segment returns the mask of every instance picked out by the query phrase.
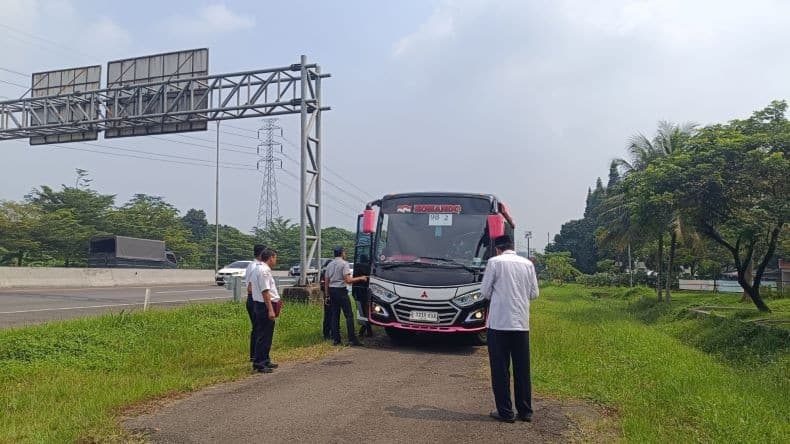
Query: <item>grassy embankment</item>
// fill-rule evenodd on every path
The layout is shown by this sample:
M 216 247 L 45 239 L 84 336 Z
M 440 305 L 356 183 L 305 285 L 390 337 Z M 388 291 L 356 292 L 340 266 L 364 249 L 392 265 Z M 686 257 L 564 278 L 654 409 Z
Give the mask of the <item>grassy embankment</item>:
M 249 321 L 243 304 L 226 303 L 194 305 L 172 310 L 156 310 L 53 323 L 29 328 L 0 331 L 0 442 L 72 442 L 77 439 L 125 441 L 126 437 L 114 417 L 125 408 L 141 401 L 193 390 L 214 383 L 236 379 L 250 373 L 250 366 L 246 359 L 248 354 Z M 320 339 L 321 307 L 292 303 L 278 322 L 273 349 L 273 359 L 283 361 L 317 358 L 331 352 L 332 348 Z
M 698 305 L 729 305 L 741 307 L 744 313 L 740 317 L 762 317 L 750 304 L 738 304 L 739 295 L 713 295 L 677 293 L 671 306 L 656 303 L 654 295 L 648 289 L 587 289 L 576 286 L 546 288 L 542 299 L 535 303 L 532 320 L 534 385 L 539 392 L 588 399 L 615 409 L 620 420 L 624 438 L 631 442 L 785 442 L 790 433 L 790 336 L 787 329 L 765 326 L 736 319 L 700 318 L 684 309 Z M 768 301 L 775 311 L 774 318 L 789 318 L 790 300 Z
M 780 442 L 790 435 L 790 381 L 790 338 L 785 330 L 735 319 L 699 318 L 681 310 L 687 305 L 719 305 L 737 303 L 738 296 L 707 296 L 678 294 L 671 308 L 640 298 L 640 291 L 567 287 L 547 287 L 533 307 L 532 328 L 534 389 L 541 395 L 585 399 L 611 408 L 627 442 L 650 442 L 724 441 L 729 442 Z M 242 304 L 192 305 L 183 309 L 137 313 L 55 323 L 38 327 L 0 331 L 0 442 L 69 442 L 77 439 L 126 440 L 115 419 L 121 410 L 136 403 L 248 375 L 247 350 L 248 321 Z M 273 353 L 276 360 L 309 359 L 329 353 L 332 348 L 320 340 L 320 307 L 291 304 L 278 324 Z M 790 308 L 787 300 L 769 301 L 777 313 Z M 750 305 L 739 305 L 748 313 Z

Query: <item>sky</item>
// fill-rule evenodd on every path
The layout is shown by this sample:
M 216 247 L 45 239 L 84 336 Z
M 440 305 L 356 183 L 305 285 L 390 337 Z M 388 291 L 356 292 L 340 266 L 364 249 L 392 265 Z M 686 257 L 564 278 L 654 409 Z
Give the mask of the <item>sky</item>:
M 790 59 L 785 52 L 790 36 L 790 2 L 775 0 L 730 1 L 630 0 L 486 0 L 189 1 L 0 0 L 0 100 L 19 97 L 30 83 L 29 73 L 96 64 L 129 57 L 193 48 L 209 47 L 211 74 L 291 65 L 303 54 L 333 76 L 323 82 L 324 103 L 333 109 L 324 114 L 324 225 L 352 229 L 363 203 L 393 192 L 446 190 L 495 194 L 512 208 L 521 249 L 526 231 L 533 232 L 531 247 L 541 250 L 566 221 L 582 217 L 587 189 L 601 176 L 605 183 L 611 159 L 624 156 L 628 138 L 635 133 L 653 134 L 659 120 L 708 124 L 746 117 L 772 100 L 790 98 Z M 191 208 L 204 209 L 214 223 L 214 131 L 159 138 L 143 137 L 97 141 L 114 149 L 74 143 L 57 148 L 12 141 L 0 142 L 0 200 L 21 200 L 34 186 L 74 184 L 76 168 L 88 169 L 94 190 L 116 195 L 119 206 L 137 192 L 161 196 L 184 212 Z M 221 169 L 220 222 L 248 231 L 256 222 L 262 174 L 254 170 Z M 283 116 L 283 171 L 278 171 L 280 215 L 298 223 L 298 127 L 298 116 Z M 254 168 L 260 118 L 224 122 L 220 132 L 222 162 Z M 204 162 L 205 166 L 164 162 L 183 158 Z M 163 157 L 122 150 L 134 150 L 180 157 Z M 116 155 L 140 155 L 143 159 Z

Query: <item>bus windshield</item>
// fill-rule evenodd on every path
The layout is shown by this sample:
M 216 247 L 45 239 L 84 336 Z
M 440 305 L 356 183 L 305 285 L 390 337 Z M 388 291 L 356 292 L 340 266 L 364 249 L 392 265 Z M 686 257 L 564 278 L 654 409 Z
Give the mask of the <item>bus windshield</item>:
M 432 264 L 444 266 L 482 267 L 485 263 L 488 242 L 486 230 L 486 216 L 481 214 L 406 213 L 408 214 L 383 214 L 375 255 L 378 264 L 384 266 L 398 264 Z

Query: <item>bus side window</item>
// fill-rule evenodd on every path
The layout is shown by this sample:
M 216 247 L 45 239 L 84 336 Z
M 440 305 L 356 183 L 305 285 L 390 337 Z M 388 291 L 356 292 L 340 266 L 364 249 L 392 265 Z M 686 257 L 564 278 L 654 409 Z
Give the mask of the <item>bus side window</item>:
M 382 214 L 381 227 L 379 231 L 376 242 L 376 254 L 381 255 L 383 249 L 387 243 L 388 233 L 387 229 L 389 216 L 388 214 Z

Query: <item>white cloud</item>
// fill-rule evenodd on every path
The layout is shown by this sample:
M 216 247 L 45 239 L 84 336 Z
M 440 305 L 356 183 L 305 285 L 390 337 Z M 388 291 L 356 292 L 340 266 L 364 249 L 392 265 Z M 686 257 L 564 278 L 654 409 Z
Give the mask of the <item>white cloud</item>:
M 435 9 L 430 17 L 415 31 L 399 39 L 393 46 L 393 56 L 398 57 L 407 55 L 422 48 L 441 45 L 442 41 L 453 37 L 458 26 L 467 17 L 474 17 L 477 12 L 489 5 L 490 0 L 443 0 Z
M 250 29 L 255 26 L 254 18 L 232 11 L 225 4 L 219 3 L 215 3 L 207 6 L 199 10 L 196 16 L 189 17 L 179 16 L 172 16 L 165 24 L 169 31 L 176 34 L 188 34 L 210 32 L 214 33 L 225 32 L 231 32 Z

